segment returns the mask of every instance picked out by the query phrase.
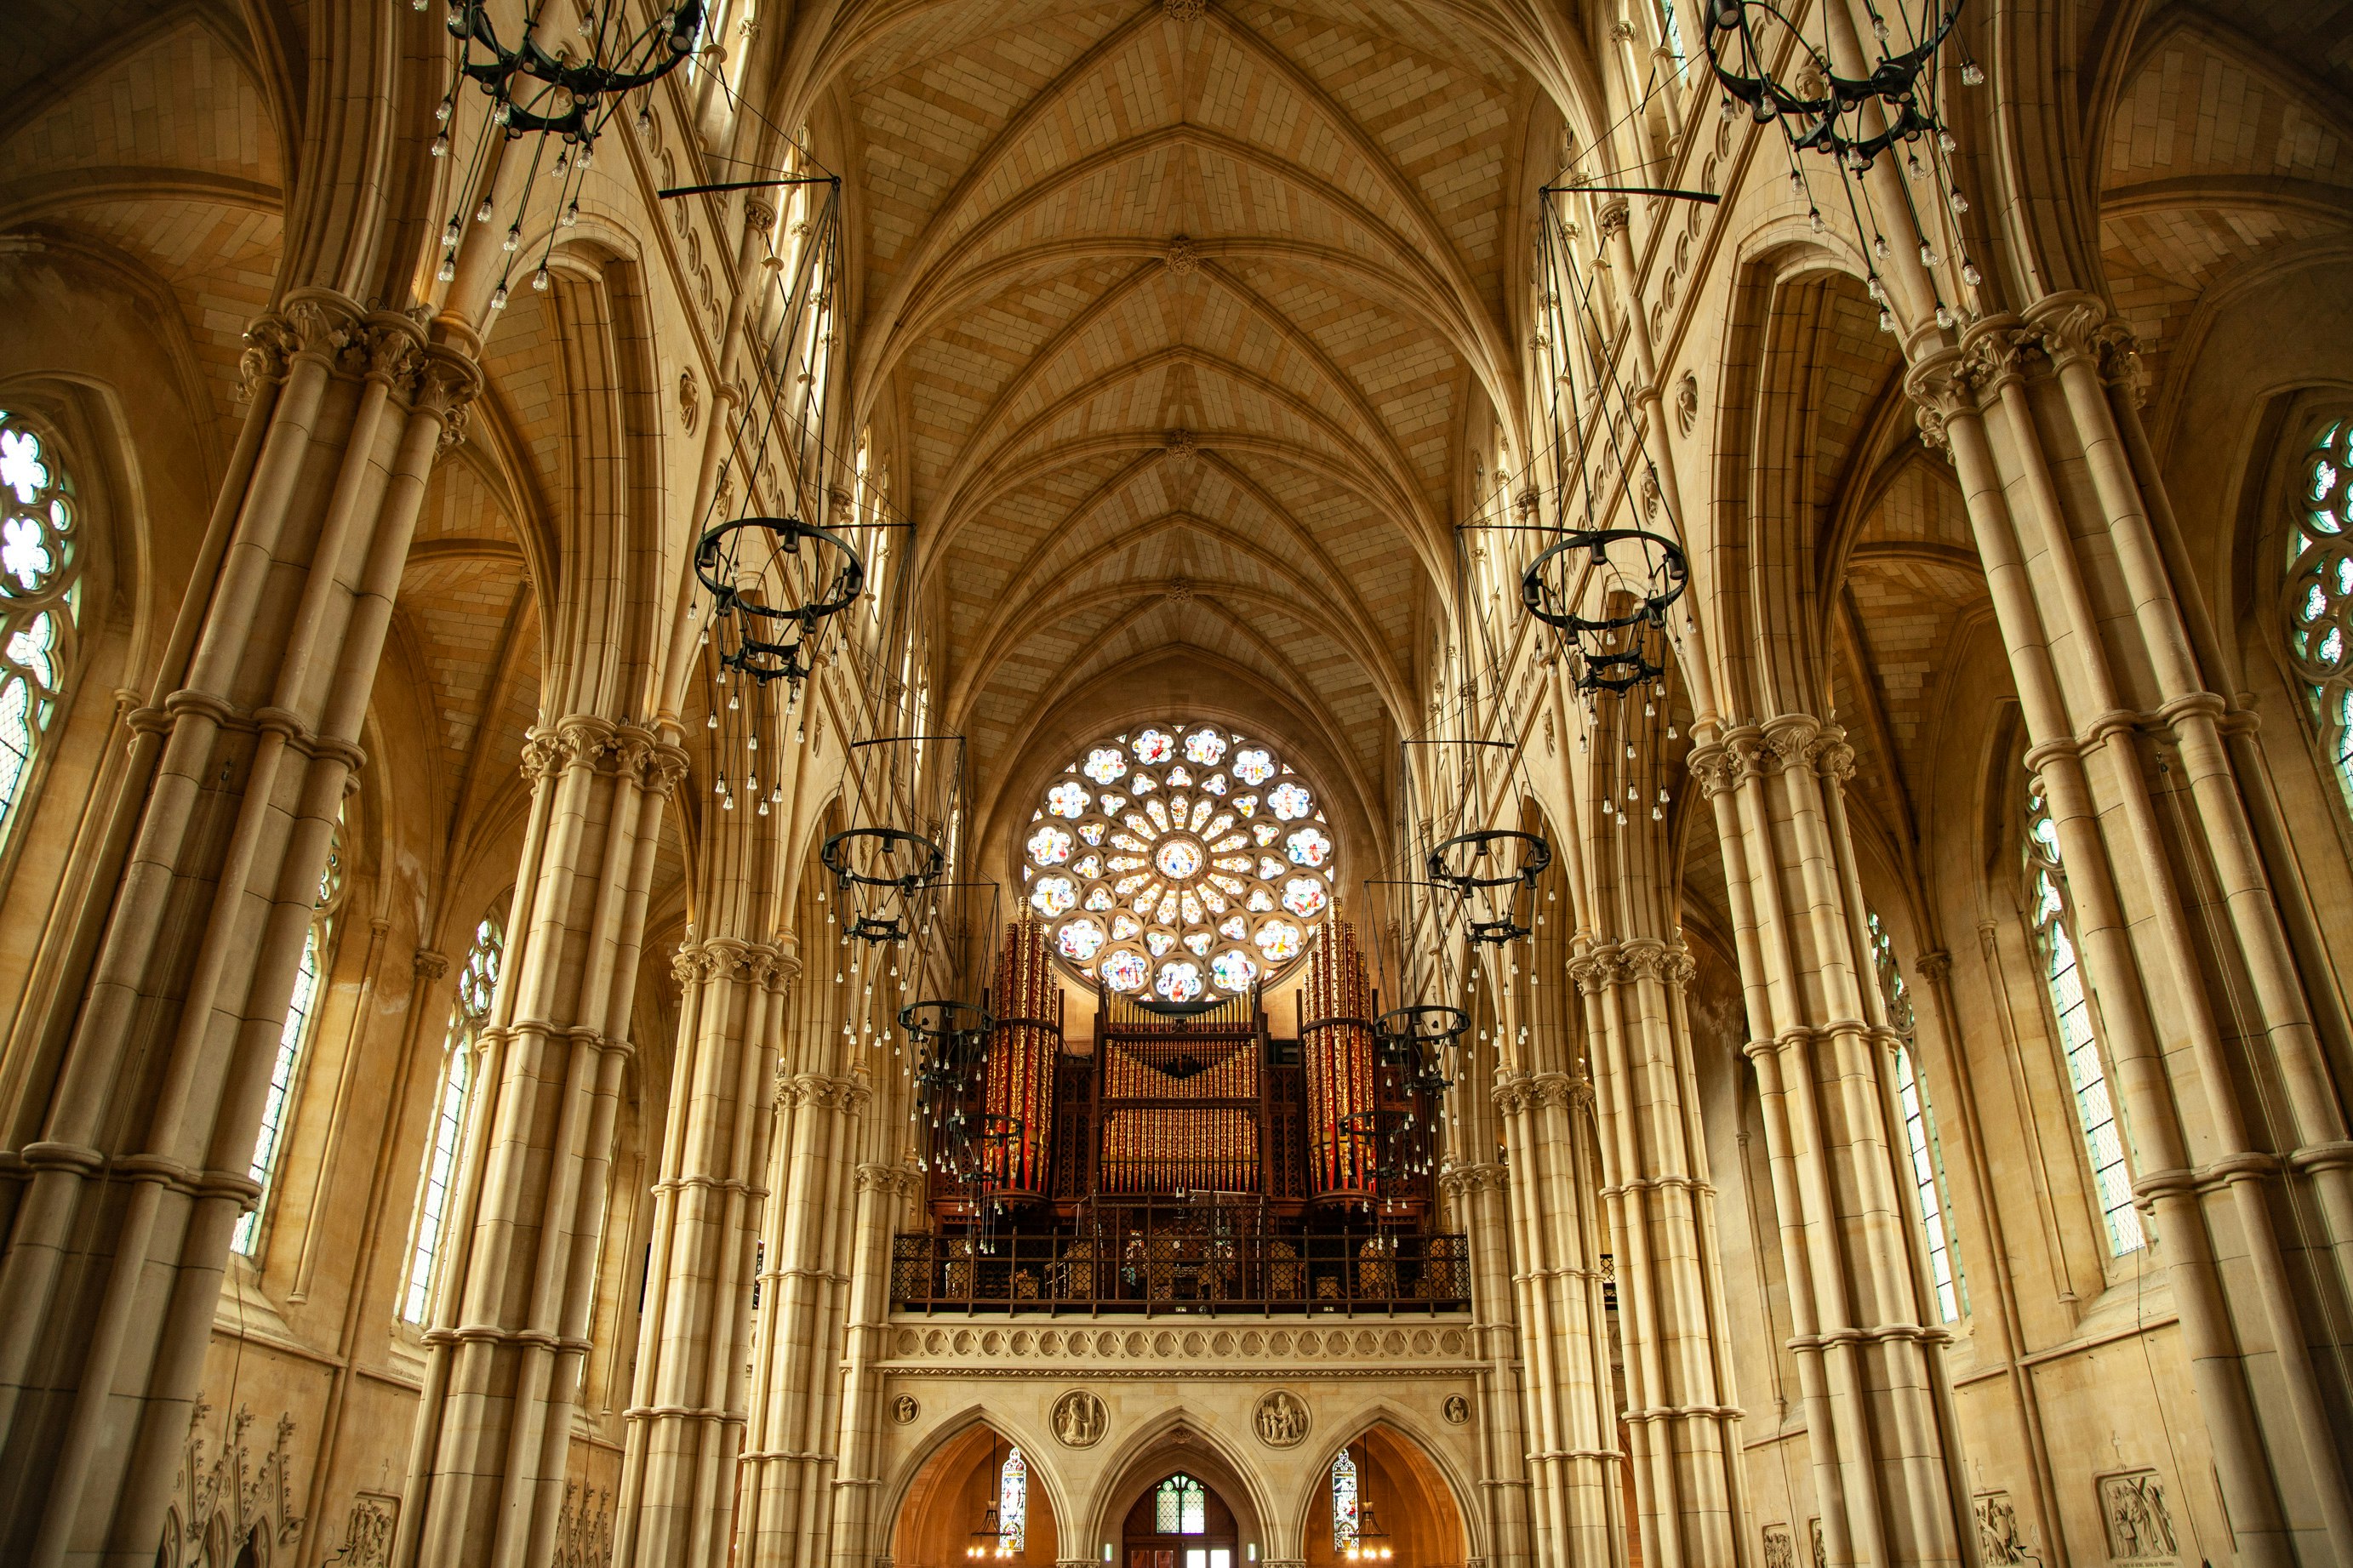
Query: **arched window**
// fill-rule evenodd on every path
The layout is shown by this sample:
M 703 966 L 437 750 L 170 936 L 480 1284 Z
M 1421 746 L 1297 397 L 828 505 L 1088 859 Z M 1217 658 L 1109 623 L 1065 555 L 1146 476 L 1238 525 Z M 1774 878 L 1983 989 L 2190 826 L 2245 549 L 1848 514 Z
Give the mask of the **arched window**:
M 1155 1494 L 1155 1532 L 1161 1535 L 1206 1533 L 1207 1527 L 1207 1494 L 1201 1484 L 1187 1475 L 1178 1472 L 1161 1482 Z
M 1891 1025 L 1904 1039 L 1895 1051 L 1895 1079 L 1912 1178 L 1915 1189 L 1939 1317 L 1944 1323 L 1958 1320 L 1967 1299 L 1960 1279 L 1957 1250 L 1951 1237 L 1940 1146 L 1925 1082 L 1918 1078 L 1913 1058 L 1914 1010 L 1888 935 L 1875 911 L 1865 912 L 1873 947 L 1874 966 Z
M 43 437 L 15 415 L 0 409 L 0 839 L 14 828 L 19 803 L 63 686 L 78 618 L 81 564 L 71 483 Z
M 2072 1083 L 2097 1199 L 2110 1239 L 2112 1255 L 2122 1256 L 2145 1245 L 2139 1215 L 2132 1205 L 2131 1181 L 2121 1127 L 2109 1095 L 2078 956 L 2055 829 L 2040 787 L 2030 793 L 2025 843 L 2030 918 L 2041 952 L 2054 1021 Z
M 2306 453 L 2288 532 L 2286 588 L 2284 603 L 2287 651 L 2302 680 L 2324 747 L 2349 805 L 2353 806 L 2353 420 L 2340 420 L 2320 429 Z
M 502 958 L 503 929 L 494 914 L 480 921 L 459 984 L 445 1040 L 445 1065 L 435 1103 L 399 1314 L 405 1321 L 424 1323 L 444 1236 L 456 1163 L 472 1086 L 474 1043 L 490 1012 Z
M 1017 1447 L 1010 1449 L 1001 1468 L 999 1479 L 998 1521 L 1001 1546 L 1006 1552 L 1017 1554 L 1026 1552 L 1027 1463 L 1021 1450 Z
M 343 890 L 339 825 L 330 848 L 273 1065 L 248 1174 L 263 1187 L 255 1208 L 240 1217 L 231 1242 L 235 1252 L 249 1257 L 256 1252 L 291 1111 L 299 1064 L 315 1014 L 318 990 L 325 964 L 325 952 L 333 913 Z
M 1331 1472 L 1333 1541 L 1335 1552 L 1345 1555 L 1357 1544 L 1360 1522 L 1357 1467 L 1349 1450 L 1344 1447 L 1335 1458 Z

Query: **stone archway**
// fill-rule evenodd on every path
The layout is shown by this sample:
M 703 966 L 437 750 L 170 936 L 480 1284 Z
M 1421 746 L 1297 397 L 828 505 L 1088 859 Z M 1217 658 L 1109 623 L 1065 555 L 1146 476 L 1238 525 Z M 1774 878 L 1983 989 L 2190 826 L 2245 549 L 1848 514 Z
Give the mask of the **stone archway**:
M 1381 1533 L 1364 1537 L 1366 1547 L 1384 1547 L 1390 1555 L 1372 1558 L 1373 1568 L 1460 1568 L 1469 1558 L 1468 1532 L 1453 1488 L 1421 1445 L 1385 1423 L 1375 1422 L 1341 1446 L 1356 1465 L 1359 1500 L 1369 1512 L 1364 1522 Z M 1351 1568 L 1335 1539 L 1331 1461 L 1319 1473 L 1303 1529 L 1302 1560 L 1307 1568 Z
M 1132 1504 L 1123 1522 L 1118 1563 L 1125 1568 L 1235 1568 L 1244 1560 L 1241 1530 L 1234 1510 L 1210 1483 L 1185 1469 L 1175 1469 L 1145 1488 Z
M 975 1424 L 941 1445 L 909 1483 L 892 1526 L 891 1559 L 896 1568 L 972 1568 L 974 1548 L 987 1549 L 989 1543 L 974 1536 L 999 1495 L 1004 1465 L 1019 1446 L 985 1424 Z M 1029 1469 L 1023 1535 L 1019 1550 L 985 1557 L 990 1568 L 1052 1568 L 1059 1556 L 1060 1529 L 1049 1490 L 1037 1472 L 1034 1457 L 1022 1450 Z

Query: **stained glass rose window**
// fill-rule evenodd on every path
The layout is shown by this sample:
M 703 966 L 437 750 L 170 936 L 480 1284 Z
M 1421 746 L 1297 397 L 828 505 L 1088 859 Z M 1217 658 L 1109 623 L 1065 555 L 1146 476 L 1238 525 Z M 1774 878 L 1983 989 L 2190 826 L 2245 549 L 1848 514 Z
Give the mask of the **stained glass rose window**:
M 1023 848 L 1020 875 L 1031 907 L 1052 924 L 1052 950 L 1072 973 L 1123 994 L 1180 1002 L 1247 992 L 1256 983 L 1279 978 L 1330 913 L 1335 891 L 1336 847 L 1315 788 L 1285 763 L 1276 747 L 1204 721 L 1144 725 L 1090 743 L 1041 792 Z

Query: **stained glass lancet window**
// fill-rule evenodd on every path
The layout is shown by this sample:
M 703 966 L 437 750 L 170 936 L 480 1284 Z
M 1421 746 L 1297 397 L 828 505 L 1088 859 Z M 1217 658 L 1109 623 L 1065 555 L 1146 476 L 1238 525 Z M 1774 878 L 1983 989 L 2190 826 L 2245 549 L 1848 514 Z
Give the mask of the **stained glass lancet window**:
M 1000 1470 L 998 1523 L 1001 1548 L 1006 1553 L 1018 1554 L 1026 1552 L 1027 1462 L 1020 1449 L 1016 1446 L 1009 1450 Z
M 1207 1527 L 1206 1493 L 1200 1483 L 1184 1473 L 1170 1476 L 1157 1487 L 1155 1497 L 1155 1534 L 1205 1534 Z
M 324 964 L 323 950 L 333 910 L 340 898 L 343 882 L 339 825 L 329 852 L 273 1064 L 248 1173 L 263 1189 L 255 1207 L 241 1216 L 232 1237 L 232 1248 L 240 1255 L 252 1256 L 259 1243 L 261 1220 L 267 1210 L 290 1113 L 299 1063 L 315 1013 L 318 990 Z
M 1360 1524 L 1357 1468 L 1350 1452 L 1345 1447 L 1335 1458 L 1331 1472 L 1333 1537 L 1335 1552 L 1345 1555 L 1357 1542 Z
M 16 416 L 0 409 L 0 839 L 14 828 L 19 803 L 47 724 L 61 693 L 79 605 L 80 563 L 72 485 L 44 437 Z
M 1914 1011 L 1890 939 L 1875 911 L 1866 911 L 1866 922 L 1873 948 L 1873 962 L 1891 1025 L 1904 1038 L 1894 1054 L 1895 1080 L 1913 1183 L 1917 1195 L 1925 1241 L 1940 1321 L 1957 1321 L 1965 1303 L 1956 1247 L 1950 1234 L 1940 1149 L 1926 1085 L 1917 1075 L 1913 1058 Z
M 1078 975 L 1124 994 L 1151 994 L 1176 1004 L 1240 994 L 1289 968 L 1333 909 L 1336 846 L 1316 794 L 1271 745 L 1210 722 L 1145 724 L 1097 741 L 1044 786 L 1023 849 L 1020 872 L 1026 900 L 1050 927 L 1055 953 Z
M 2041 948 L 2052 1011 L 2073 1091 L 2096 1194 L 2114 1256 L 2125 1255 L 2145 1245 L 2140 1217 L 2132 1204 L 2131 1181 L 2121 1127 L 2109 1094 L 2079 961 L 2056 833 L 2045 799 L 2038 786 L 2029 796 L 2026 847 L 2030 920 Z
M 2288 531 L 2286 591 L 2284 602 L 2288 653 L 2306 686 L 2311 711 L 2348 804 L 2353 805 L 2353 420 L 2339 420 L 2319 430 L 2305 456 Z
M 407 1322 L 424 1322 L 444 1235 L 462 1132 L 472 1085 L 474 1044 L 489 1015 L 502 958 L 503 930 L 496 915 L 480 921 L 464 970 L 460 973 L 445 1042 L 445 1064 L 435 1102 L 408 1264 L 401 1296 L 400 1317 Z

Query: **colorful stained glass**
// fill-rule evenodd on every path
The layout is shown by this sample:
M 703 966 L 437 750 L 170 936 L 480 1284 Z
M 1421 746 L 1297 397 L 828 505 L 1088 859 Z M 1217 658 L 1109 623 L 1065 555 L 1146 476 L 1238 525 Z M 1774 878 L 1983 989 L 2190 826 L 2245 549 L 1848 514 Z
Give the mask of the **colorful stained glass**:
M 1149 964 L 1141 953 L 1123 949 L 1113 952 L 1102 963 L 1101 974 L 1105 984 L 1113 990 L 1124 993 L 1136 991 L 1145 984 L 1150 973 Z
M 1177 961 L 1164 964 L 1155 983 L 1155 991 L 1165 999 L 1179 1003 L 1189 1002 L 1198 997 L 1205 987 L 1199 966 L 1190 962 Z
M 1360 1524 L 1357 1468 L 1350 1453 L 1345 1447 L 1335 1458 L 1331 1472 L 1333 1537 L 1335 1552 L 1346 1555 L 1357 1545 Z
M 0 827 L 13 827 L 17 805 L 69 671 L 79 603 L 79 562 L 70 482 L 41 436 L 0 410 Z
M 1058 949 L 1064 957 L 1081 964 L 1091 963 L 1105 942 L 1106 933 L 1101 922 L 1092 918 L 1082 918 L 1068 921 L 1059 930 Z
M 1164 1535 L 1205 1534 L 1207 1524 L 1206 1493 L 1199 1482 L 1180 1472 L 1165 1479 L 1155 1492 L 1155 1532 Z
M 1029 902 L 1039 914 L 1050 920 L 1059 917 L 1076 907 L 1079 896 L 1077 885 L 1066 877 L 1055 876 L 1039 879 L 1029 893 Z
M 1021 1450 L 1017 1447 L 1010 1449 L 1000 1471 L 998 1506 L 999 1546 L 1009 1554 L 1020 1554 L 1026 1551 L 1027 1465 Z
M 1229 949 L 1219 953 L 1211 961 L 1211 973 L 1214 982 L 1219 989 L 1231 993 L 1240 993 L 1247 990 L 1261 972 L 1259 964 L 1240 949 Z M 1238 921 L 1228 923 L 1239 924 Z
M 1198 723 L 1153 725 L 1095 742 L 1046 787 L 1019 865 L 1029 906 L 1058 924 L 1054 952 L 1071 967 L 1106 979 L 1129 971 L 1116 962 L 1124 950 L 1147 967 L 1127 990 L 1143 991 L 1176 964 L 1192 962 L 1203 989 L 1243 973 L 1261 982 L 1304 951 L 1307 940 L 1331 911 L 1331 883 L 1302 870 L 1329 873 L 1338 851 L 1307 783 L 1285 766 L 1273 747 Z M 1279 914 L 1271 938 L 1239 913 L 1243 905 L 1253 914 Z M 1082 902 L 1091 924 L 1063 920 Z

